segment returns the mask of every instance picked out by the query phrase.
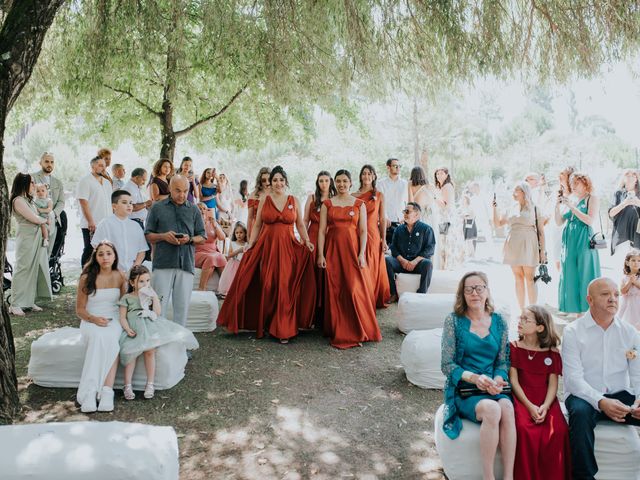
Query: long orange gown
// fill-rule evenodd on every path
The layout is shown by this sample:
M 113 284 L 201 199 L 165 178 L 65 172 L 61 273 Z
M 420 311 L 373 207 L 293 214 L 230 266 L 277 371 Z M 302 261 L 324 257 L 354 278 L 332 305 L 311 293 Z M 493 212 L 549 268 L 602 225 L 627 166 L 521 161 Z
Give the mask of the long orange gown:
M 324 277 L 325 273 L 324 269 L 317 267 L 317 264 L 314 264 L 315 268 L 317 293 L 316 296 L 316 313 L 317 325 L 322 325 L 324 316 L 323 312 L 324 290 Z M 315 202 L 310 206 L 308 234 L 311 242 L 312 242 L 315 248 L 314 252 L 317 252 L 320 215 L 320 209 L 316 207 Z
M 371 286 L 368 277 L 369 273 L 367 268 L 361 268 L 358 261 L 359 245 L 359 223 L 361 200 L 356 199 L 353 206 L 344 207 L 334 206 L 330 199 L 324 202 L 327 212 L 327 230 L 325 240 L 326 271 L 325 276 L 325 304 L 324 333 L 330 337 L 332 346 L 342 349 L 350 348 L 367 341 L 380 341 L 382 337 L 377 323 Z
M 254 246 L 244 254 L 236 275 L 223 304 L 217 321 L 218 325 L 226 327 L 231 333 L 236 333 L 240 330 L 252 330 L 257 332 L 257 338 L 261 338 L 266 331 L 275 338 L 286 339 L 296 336 L 300 328 L 310 328 L 313 321 L 316 298 L 316 291 L 313 256 L 311 252 L 295 238 L 293 226 L 296 220 L 295 200 L 293 196 L 289 195 L 282 211 L 278 210 L 269 194 L 262 209 L 262 229 Z
M 366 259 L 370 272 L 373 290 L 374 306 L 378 308 L 384 308 L 386 303 L 390 298 L 390 288 L 380 233 L 379 227 L 380 195 L 372 192 L 366 192 L 356 197 L 365 202 L 367 213 L 367 234 Z

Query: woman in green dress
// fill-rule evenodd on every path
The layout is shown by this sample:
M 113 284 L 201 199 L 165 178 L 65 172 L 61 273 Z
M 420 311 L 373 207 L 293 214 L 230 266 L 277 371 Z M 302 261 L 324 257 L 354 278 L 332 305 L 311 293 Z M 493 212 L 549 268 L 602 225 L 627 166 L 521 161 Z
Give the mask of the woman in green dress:
M 23 308 L 28 308 L 34 311 L 42 311 L 35 303 L 35 298 L 44 298 L 51 299 L 52 295 L 48 265 L 48 249 L 42 246 L 42 232 L 40 226 L 48 221 L 39 216 L 33 200 L 33 196 L 35 192 L 35 184 L 29 174 L 18 173 L 14 179 L 10 199 L 10 204 L 17 223 L 16 248 L 16 257 L 12 281 L 10 314 L 24 316 Z
M 559 196 L 556 205 L 555 214 L 558 225 L 566 224 L 562 234 L 561 263 L 561 272 L 559 286 L 559 308 L 560 312 L 580 314 L 587 311 L 589 307 L 586 299 L 588 286 L 591 281 L 601 276 L 599 255 L 597 249 L 591 249 L 589 245 L 590 240 L 594 233 L 592 226 L 598 217 L 599 205 L 599 199 L 592 194 L 593 185 L 591 180 L 587 174 L 575 172 L 570 176 L 570 184 L 575 200 L 565 196 Z M 568 210 L 561 214 L 562 205 Z

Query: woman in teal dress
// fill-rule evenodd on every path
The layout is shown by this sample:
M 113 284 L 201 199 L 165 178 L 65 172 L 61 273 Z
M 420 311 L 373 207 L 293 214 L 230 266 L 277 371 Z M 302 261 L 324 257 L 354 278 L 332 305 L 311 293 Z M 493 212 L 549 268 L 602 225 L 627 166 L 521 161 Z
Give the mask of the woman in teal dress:
M 586 299 L 589 282 L 601 276 L 599 255 L 597 250 L 589 248 L 589 242 L 594 233 L 592 226 L 598 216 L 599 204 L 598 198 L 591 193 L 593 189 L 592 182 L 588 175 L 576 172 L 571 175 L 570 180 L 571 189 L 576 198 L 575 204 L 570 197 L 559 196 L 556 206 L 555 214 L 558 225 L 566 224 L 562 234 L 561 261 L 561 272 L 559 286 L 559 311 L 567 313 L 579 313 L 586 312 L 589 307 Z M 560 213 L 563 205 L 568 209 L 564 214 Z
M 504 471 L 503 480 L 512 480 L 516 445 L 516 436 L 514 410 L 510 397 L 502 392 L 507 383 L 509 362 L 508 326 L 502 316 L 495 312 L 489 293 L 487 276 L 481 272 L 468 272 L 462 278 L 458 286 L 454 310 L 445 320 L 442 339 L 442 371 L 446 378 L 444 397 L 445 402 L 443 429 L 448 438 L 457 439 L 462 429 L 462 418 L 478 423 L 485 423 L 480 431 L 480 445 L 483 467 L 483 479 L 494 479 L 494 463 L 498 444 L 501 450 Z M 459 388 L 474 388 L 485 393 L 474 394 L 465 398 L 460 395 Z

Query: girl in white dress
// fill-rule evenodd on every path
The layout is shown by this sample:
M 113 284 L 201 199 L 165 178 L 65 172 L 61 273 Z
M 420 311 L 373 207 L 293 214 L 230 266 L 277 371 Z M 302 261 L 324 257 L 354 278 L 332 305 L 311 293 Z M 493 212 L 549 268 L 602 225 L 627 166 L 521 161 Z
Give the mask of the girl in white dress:
M 118 270 L 118 257 L 114 245 L 107 241 L 102 241 L 94 249 L 89 261 L 84 268 L 78 283 L 76 313 L 81 320 L 80 331 L 87 344 L 84 363 L 77 393 L 77 402 L 81 405 L 81 412 L 88 413 L 97 411 L 108 412 L 114 409 L 114 396 L 113 387 L 118 363 L 119 341 L 122 330 L 119 320 L 119 312 L 117 303 L 126 290 L 126 279 L 124 273 Z
M 625 257 L 623 270 L 624 276 L 621 283 L 621 306 L 618 314 L 621 319 L 631 324 L 638 330 L 640 330 L 640 250 L 636 249 L 632 249 Z
M 220 278 L 218 290 L 218 295 L 221 299 L 225 297 L 234 279 L 242 259 L 247 240 L 247 228 L 241 222 L 237 222 L 235 225 L 233 234 L 231 238 L 231 244 L 227 258 L 227 263 Z

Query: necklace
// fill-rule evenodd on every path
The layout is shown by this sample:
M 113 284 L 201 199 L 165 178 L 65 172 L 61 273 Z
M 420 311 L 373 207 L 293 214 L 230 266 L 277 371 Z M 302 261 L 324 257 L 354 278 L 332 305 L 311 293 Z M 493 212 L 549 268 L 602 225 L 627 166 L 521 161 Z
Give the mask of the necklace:
M 528 351 L 527 356 L 528 360 L 533 360 L 537 354 L 538 353 L 537 351 L 532 354 L 532 356 Z

